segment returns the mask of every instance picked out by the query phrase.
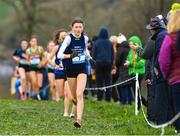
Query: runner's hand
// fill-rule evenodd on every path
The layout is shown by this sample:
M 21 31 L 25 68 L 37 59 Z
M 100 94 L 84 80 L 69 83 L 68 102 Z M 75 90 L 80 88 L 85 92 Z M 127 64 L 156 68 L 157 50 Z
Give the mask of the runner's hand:
M 61 64 L 57 65 L 55 65 L 55 69 L 59 69 L 63 68 L 63 65 Z
M 94 68 L 96 64 L 96 61 L 91 58 L 89 61 L 91 66 Z
M 77 57 L 79 53 L 77 51 L 73 51 L 73 52 L 74 53 L 70 54 L 70 58 L 72 58 Z

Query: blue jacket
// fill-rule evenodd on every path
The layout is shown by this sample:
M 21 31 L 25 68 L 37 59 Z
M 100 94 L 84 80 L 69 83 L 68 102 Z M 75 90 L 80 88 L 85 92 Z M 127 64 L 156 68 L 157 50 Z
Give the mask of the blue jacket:
M 158 29 L 154 35 L 153 35 L 151 39 L 154 40 L 155 40 L 155 49 L 153 57 L 152 64 L 153 68 L 156 67 L 158 69 L 159 73 L 158 77 L 157 75 L 156 77 L 155 75 L 153 72 L 153 76 L 154 75 L 152 78 L 154 78 L 154 76 L 155 76 L 155 80 L 158 82 L 158 81 L 162 82 L 160 81 L 164 81 L 164 79 L 162 73 L 161 73 L 159 64 L 158 59 L 161 46 L 165 37 L 167 33 L 167 30 L 162 28 L 161 28 L 159 29 Z
M 102 27 L 100 30 L 99 34 L 98 39 L 94 44 L 93 49 L 93 58 L 96 62 L 96 64 L 108 64 L 113 65 L 114 55 L 114 53 L 111 41 L 109 40 L 109 36 L 108 31 L 106 27 Z

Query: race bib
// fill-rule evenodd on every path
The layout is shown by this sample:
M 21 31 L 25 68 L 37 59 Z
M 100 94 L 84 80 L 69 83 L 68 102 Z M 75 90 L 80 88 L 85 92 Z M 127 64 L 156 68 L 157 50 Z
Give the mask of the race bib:
M 83 53 L 79 53 L 77 57 L 72 58 L 72 64 L 78 64 L 85 63 L 85 54 Z
M 32 58 L 31 57 L 30 62 L 32 65 L 36 65 L 40 63 L 40 58 Z
M 48 68 L 53 69 L 55 69 L 55 67 L 49 64 L 48 63 Z
M 26 64 L 26 59 L 21 59 L 20 62 L 20 64 Z

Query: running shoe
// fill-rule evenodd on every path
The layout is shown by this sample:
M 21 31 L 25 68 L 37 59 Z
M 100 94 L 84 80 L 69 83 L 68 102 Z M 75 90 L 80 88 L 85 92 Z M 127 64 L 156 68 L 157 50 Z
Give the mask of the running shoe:
M 68 117 L 70 115 L 68 113 L 64 113 L 63 115 L 64 117 Z
M 41 99 L 40 95 L 38 93 L 37 95 L 37 100 L 40 101 Z
M 76 119 L 76 121 L 74 123 L 74 127 L 77 128 L 81 128 L 81 120 L 80 119 Z
M 69 117 L 71 118 L 75 118 L 75 114 L 73 113 L 71 113 Z

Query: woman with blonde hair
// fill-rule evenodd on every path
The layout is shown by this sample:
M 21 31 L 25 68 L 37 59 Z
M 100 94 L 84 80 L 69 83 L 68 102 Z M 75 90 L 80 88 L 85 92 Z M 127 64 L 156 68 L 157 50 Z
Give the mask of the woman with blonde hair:
M 112 68 L 111 72 L 112 78 L 112 84 L 114 84 L 117 80 L 119 76 L 119 74 L 116 64 L 116 62 L 117 58 L 116 60 L 117 56 L 117 36 L 113 35 L 110 37 L 110 40 L 112 43 L 114 54 L 114 59 Z M 119 93 L 118 95 L 117 87 L 113 87 L 112 90 L 112 94 L 111 94 L 114 101 L 117 102 L 118 102 L 119 98 Z
M 180 96 L 180 68 L 179 70 L 180 64 L 180 10 L 174 10 L 176 11 L 172 12 L 170 19 L 167 26 L 168 33 L 165 38 L 163 42 L 162 47 L 160 50 L 159 59 L 160 68 L 165 79 L 167 79 L 170 86 L 171 92 L 172 94 L 173 106 L 175 113 L 176 114 L 180 112 L 180 100 L 179 102 Z M 180 119 L 178 119 L 175 124 L 175 128 L 178 132 L 179 134 L 180 130 Z

